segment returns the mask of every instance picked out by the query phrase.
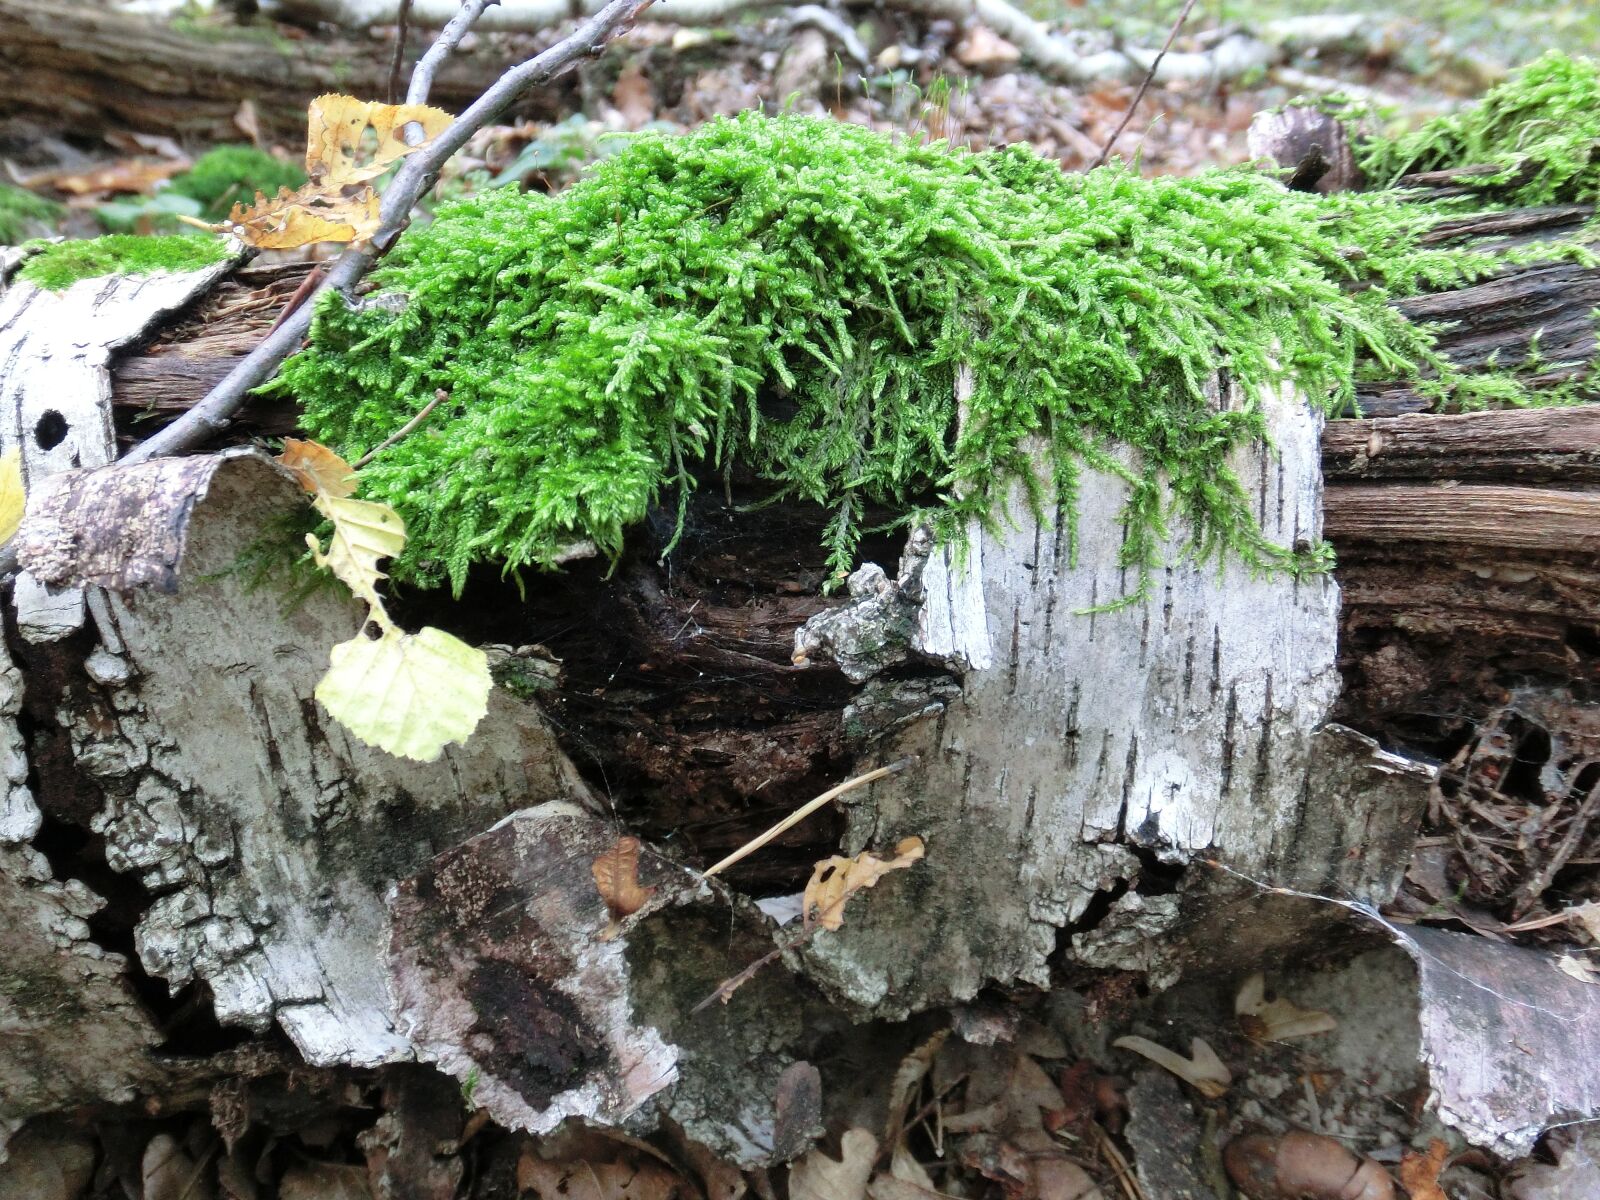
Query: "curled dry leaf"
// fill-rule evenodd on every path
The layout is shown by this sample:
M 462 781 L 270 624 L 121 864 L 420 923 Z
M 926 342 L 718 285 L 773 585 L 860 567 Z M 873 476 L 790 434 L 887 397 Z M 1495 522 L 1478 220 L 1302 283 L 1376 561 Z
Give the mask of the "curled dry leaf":
M 583 1159 L 564 1162 L 546 1161 L 525 1152 L 518 1161 L 516 1175 L 518 1194 L 542 1200 L 686 1200 L 698 1194 L 697 1189 L 659 1163 L 593 1162 Z
M 184 216 L 185 222 L 217 232 L 228 233 L 252 246 L 263 249 L 288 249 L 325 242 L 342 243 L 367 240 L 375 233 L 381 220 L 379 196 L 364 184 L 354 195 L 324 194 L 307 185 L 296 192 L 282 187 L 276 197 L 269 198 L 258 192 L 250 207 L 237 202 L 223 223 L 209 224 Z
M 818 1148 L 813 1148 L 793 1164 L 789 1175 L 789 1193 L 791 1200 L 865 1200 L 868 1182 L 877 1152 L 877 1138 L 865 1129 L 853 1128 L 844 1133 L 841 1139 L 841 1158 L 835 1161 Z
M 637 872 L 641 843 L 637 837 L 620 837 L 613 846 L 593 861 L 592 872 L 597 889 L 610 915 L 610 923 L 600 936 L 603 941 L 616 937 L 622 920 L 638 911 L 656 891 L 655 887 L 641 887 L 638 881 Z
M 842 927 L 844 907 L 850 898 L 861 890 L 872 887 L 887 873 L 909 867 L 924 856 L 925 848 L 921 837 L 909 837 L 896 844 L 894 858 L 881 859 L 867 851 L 851 858 L 834 856 L 817 863 L 804 891 L 804 917 L 807 925 L 820 925 L 823 929 L 836 930 Z
M 1332 1138 L 1300 1131 L 1291 1131 L 1280 1136 L 1253 1134 L 1234 1139 L 1223 1151 L 1223 1161 L 1231 1179 L 1250 1200 L 1395 1200 L 1393 1181 L 1381 1164 L 1371 1159 L 1363 1159 Z
M 1329 1032 L 1337 1029 L 1337 1021 L 1327 1012 L 1302 1009 L 1283 996 L 1267 1001 L 1264 975 L 1258 971 L 1246 980 L 1236 995 L 1235 1010 L 1240 1026 L 1249 1037 L 1258 1041 L 1277 1041 Z
M 1187 1059 L 1146 1038 L 1135 1036 L 1122 1036 L 1113 1041 L 1114 1046 L 1142 1055 L 1192 1085 L 1206 1097 L 1214 1100 L 1225 1094 L 1231 1084 L 1231 1073 L 1207 1042 L 1195 1037 L 1191 1043 L 1191 1058 Z
M 1431 1139 L 1427 1153 L 1423 1154 L 1408 1151 L 1403 1154 L 1399 1169 L 1400 1182 L 1411 1200 L 1450 1200 L 1440 1185 L 1438 1177 L 1446 1164 L 1448 1149 L 1445 1142 L 1439 1139 Z
M 334 498 L 344 498 L 353 495 L 357 486 L 357 473 L 343 458 L 330 449 L 313 441 L 285 437 L 283 452 L 276 461 L 293 474 L 305 490 L 313 496 L 324 495 Z

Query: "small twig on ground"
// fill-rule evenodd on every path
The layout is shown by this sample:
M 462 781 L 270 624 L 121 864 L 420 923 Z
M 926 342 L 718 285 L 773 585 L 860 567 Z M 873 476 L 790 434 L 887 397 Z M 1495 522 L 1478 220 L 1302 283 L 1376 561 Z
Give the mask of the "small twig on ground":
M 398 104 L 400 97 L 400 81 L 409 29 L 409 17 L 413 0 L 400 0 L 397 18 L 397 28 L 394 54 L 392 59 L 387 94 L 387 102 L 392 105 Z
M 727 1003 L 734 993 L 766 966 L 784 954 L 805 944 L 824 926 L 824 919 L 843 906 L 856 893 L 852 891 L 841 895 L 824 909 L 819 910 L 814 919 L 802 918 L 802 929 L 794 938 L 762 956 L 735 975 L 725 980 L 711 993 L 690 1010 L 690 1016 L 695 1015 L 717 1002 Z
M 287 320 L 309 297 L 316 289 L 319 282 L 324 277 L 324 269 L 319 263 L 307 273 L 295 291 L 289 298 L 268 330 L 269 335 Z
M 357 460 L 351 465 L 353 470 L 358 470 L 369 464 L 378 454 L 407 436 L 423 423 L 439 404 L 449 398 L 450 393 L 444 389 L 436 389 L 434 398 L 407 423 Z
M 334 287 L 348 294 L 406 227 L 413 206 L 430 189 L 439 169 L 480 129 L 500 115 L 529 87 L 542 86 L 586 59 L 596 57 L 607 44 L 625 31 L 653 0 L 612 0 L 568 36 L 538 55 L 506 72 L 431 143 L 406 159 L 384 194 L 380 225 L 370 244 L 350 247 L 332 264 L 317 292 Z M 305 303 L 269 335 L 202 399 L 179 419 L 129 451 L 120 462 L 134 463 L 191 450 L 227 427 L 252 390 L 268 379 L 289 354 L 298 348 L 310 326 L 314 304 Z M 469 0 L 462 12 L 487 6 L 479 0 Z M 409 100 L 418 84 L 415 75 Z
M 907 757 L 869 772 L 853 777 L 819 795 L 764 832 L 742 846 L 704 872 L 702 878 L 710 878 L 745 858 L 836 798 L 854 789 L 905 769 L 915 761 L 915 757 Z
M 1161 49 L 1154 58 L 1131 103 L 1116 128 L 1101 149 L 1100 153 L 1090 166 L 1090 170 L 1100 167 L 1106 162 L 1116 142 L 1128 125 L 1152 83 L 1162 60 L 1170 49 L 1194 5 L 1195 0 L 1185 0 L 1185 4 L 1178 15 Z

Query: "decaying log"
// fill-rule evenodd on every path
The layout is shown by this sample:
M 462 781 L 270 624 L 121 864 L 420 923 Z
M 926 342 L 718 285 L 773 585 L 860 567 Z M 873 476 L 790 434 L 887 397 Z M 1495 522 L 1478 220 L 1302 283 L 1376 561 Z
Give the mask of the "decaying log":
M 173 24 L 83 0 L 0 0 L 0 116 L 32 121 L 52 131 L 96 135 L 118 127 L 206 142 L 238 142 L 245 134 L 234 121 L 244 100 L 254 105 L 262 133 L 293 147 L 303 141 L 306 102 L 328 91 L 378 98 L 387 94 L 390 46 L 368 34 L 305 34 L 266 22 L 244 27 Z M 519 48 L 489 40 L 449 57 L 434 81 L 433 102 L 454 111 L 469 104 L 489 81 L 526 56 Z

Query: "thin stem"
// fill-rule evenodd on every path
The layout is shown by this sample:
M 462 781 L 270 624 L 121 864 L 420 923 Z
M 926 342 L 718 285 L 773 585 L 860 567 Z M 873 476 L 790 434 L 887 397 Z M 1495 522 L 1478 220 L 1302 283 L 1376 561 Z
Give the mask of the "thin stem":
M 1104 144 L 1098 156 L 1090 166 L 1090 170 L 1100 167 L 1105 163 L 1115 143 L 1128 125 L 1154 79 L 1161 62 L 1170 48 L 1194 6 L 1195 0 L 1186 0 L 1184 5 L 1172 27 L 1163 46 L 1154 58 L 1132 101 L 1115 130 Z
M 384 450 L 401 440 L 415 430 L 433 411 L 438 405 L 449 397 L 450 393 L 444 389 L 436 389 L 434 398 L 407 423 L 353 463 L 352 469 L 358 470 L 366 466 Z
M 413 0 L 400 0 L 397 18 L 397 29 L 394 55 L 392 59 L 387 94 L 387 102 L 392 105 L 398 104 L 400 95 L 400 81 L 409 29 L 409 17 Z
M 869 772 L 851 778 L 819 795 L 764 832 L 745 844 L 703 873 L 703 878 L 709 878 L 742 860 L 833 800 L 854 789 L 903 770 L 915 761 L 914 757 L 907 757 Z
M 426 104 L 437 71 L 446 59 L 459 45 L 468 31 L 487 8 L 499 0 L 463 0 L 460 9 L 446 25 L 430 48 L 415 65 L 406 95 L 406 104 Z
M 120 461 L 131 464 L 190 450 L 227 427 L 252 390 L 270 377 L 287 356 L 299 347 L 308 330 L 320 294 L 334 287 L 347 295 L 406 227 L 412 207 L 431 187 L 440 168 L 473 134 L 504 112 L 526 89 L 548 83 L 584 59 L 596 57 L 608 43 L 625 31 L 653 0 L 612 0 L 567 37 L 538 55 L 506 72 L 430 144 L 405 159 L 384 195 L 379 227 L 370 244 L 350 246 L 332 265 L 317 292 L 229 372 L 200 402 L 171 424 L 131 450 Z

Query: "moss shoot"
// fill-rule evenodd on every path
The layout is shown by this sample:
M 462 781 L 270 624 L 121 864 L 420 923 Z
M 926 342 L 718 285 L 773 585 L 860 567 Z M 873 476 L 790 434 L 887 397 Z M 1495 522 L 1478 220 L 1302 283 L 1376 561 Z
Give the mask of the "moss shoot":
M 227 255 L 226 244 L 220 240 L 179 236 L 143 236 L 114 234 L 93 239 L 65 241 L 44 246 L 24 263 L 18 272 L 18 278 L 46 290 L 63 290 L 79 280 L 114 275 L 135 275 L 166 271 L 194 271 L 223 260 Z
M 48 231 L 65 212 L 63 206 L 23 189 L 0 184 L 0 245 L 12 245 Z
M 1319 565 L 1263 538 L 1228 454 L 1267 436 L 1260 398 L 1285 383 L 1331 411 L 1349 405 L 1360 369 L 1415 381 L 1446 407 L 1531 399 L 1515 377 L 1469 378 L 1438 356 L 1430 330 L 1410 324 L 1388 303 L 1392 295 L 1473 280 L 1506 260 L 1422 240 L 1449 209 L 1356 195 L 1332 200 L 1290 192 L 1265 174 L 1239 170 L 1148 180 L 1116 167 L 1070 176 L 1023 147 L 983 153 L 905 144 L 855 126 L 803 117 L 744 114 L 679 137 L 642 135 L 556 198 L 501 189 L 440 210 L 434 224 L 409 232 L 375 276 L 381 291 L 354 309 L 332 295 L 318 306 L 310 349 L 289 362 L 276 386 L 300 397 L 311 433 L 354 457 L 389 437 L 442 388 L 451 401 L 364 470 L 364 492 L 404 513 L 412 536 L 397 577 L 462 586 L 473 562 L 547 566 L 570 541 L 590 537 L 611 556 L 654 502 L 686 499 L 699 474 L 742 464 L 788 495 L 827 506 L 830 566 L 850 568 L 867 504 L 886 505 L 953 538 L 970 518 L 995 523 L 1009 489 L 1020 480 L 1035 513 L 1057 504 L 1070 530 L 1076 481 L 1084 466 L 1122 473 L 1131 483 L 1121 556 L 1145 595 L 1172 517 L 1188 521 L 1197 558 L 1228 552 L 1255 570 Z M 1206 389 L 1222 369 L 1245 397 L 1239 408 L 1220 412 Z M 971 398 L 957 411 L 956 375 L 970 368 Z M 1521 256 L 1585 253 L 1568 247 L 1520 249 Z M 1111 454 L 1132 447 L 1131 467 Z
M 257 191 L 269 196 L 275 196 L 281 187 L 296 189 L 306 181 L 303 169 L 249 145 L 228 145 L 214 148 L 197 159 L 192 168 L 172 179 L 171 190 L 199 202 L 206 219 L 216 221 L 224 218 L 235 202 L 250 203 Z

